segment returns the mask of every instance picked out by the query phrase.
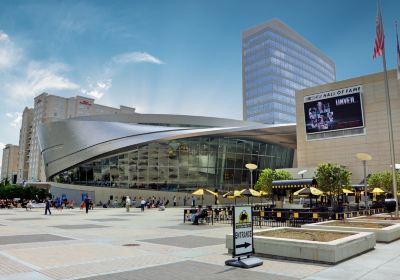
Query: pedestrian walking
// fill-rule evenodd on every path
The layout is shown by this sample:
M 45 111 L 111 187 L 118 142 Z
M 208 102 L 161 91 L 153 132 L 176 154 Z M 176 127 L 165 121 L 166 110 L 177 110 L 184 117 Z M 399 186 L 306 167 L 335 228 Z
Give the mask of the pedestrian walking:
M 126 212 L 130 212 L 131 201 L 129 197 L 130 196 L 127 196 L 125 202 L 126 208 Z
M 141 211 L 143 212 L 145 208 L 146 202 L 143 198 L 141 201 Z
M 33 205 L 31 200 L 29 200 L 26 206 L 26 210 L 28 211 L 29 210 L 27 209 L 32 210 Z
M 175 208 L 177 205 L 177 200 L 176 196 L 173 197 L 173 202 Z
M 84 202 L 85 202 L 86 213 L 88 214 L 88 212 L 90 205 L 90 201 L 89 197 L 86 197 Z
M 47 198 L 45 202 L 45 214 L 46 216 L 48 211 L 49 213 L 49 215 L 51 215 L 50 206 L 51 206 L 51 202 L 49 198 Z

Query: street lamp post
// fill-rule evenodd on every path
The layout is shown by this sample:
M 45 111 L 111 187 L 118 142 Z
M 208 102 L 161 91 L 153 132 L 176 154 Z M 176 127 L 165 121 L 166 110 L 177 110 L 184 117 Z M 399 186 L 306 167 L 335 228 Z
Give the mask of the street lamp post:
M 357 152 L 356 157 L 363 162 L 364 178 L 364 192 L 365 204 L 365 208 L 368 209 L 367 192 L 367 187 L 366 170 L 366 162 L 372 159 L 372 156 L 366 153 L 358 153 Z
M 256 164 L 248 163 L 245 166 L 246 168 L 250 170 L 251 178 L 251 182 L 250 187 L 252 190 L 253 186 L 253 170 L 257 169 L 257 165 Z

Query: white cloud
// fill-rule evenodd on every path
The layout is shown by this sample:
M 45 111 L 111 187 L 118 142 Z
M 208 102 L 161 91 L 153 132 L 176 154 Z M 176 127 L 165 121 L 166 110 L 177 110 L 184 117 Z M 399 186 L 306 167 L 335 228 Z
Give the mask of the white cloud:
M 88 90 L 90 91 L 83 89 L 82 88 L 81 92 L 96 99 L 99 99 L 103 97 L 104 96 L 104 92 L 101 92 L 97 90 L 93 89 L 94 90 Z
M 113 57 L 112 61 L 117 64 L 141 63 L 142 63 L 165 64 L 161 60 L 145 52 L 131 52 L 129 53 L 124 53 Z
M 82 88 L 81 91 L 82 93 L 92 97 L 96 99 L 101 99 L 111 87 L 112 85 L 112 79 L 105 79 L 107 80 L 100 81 L 93 83 L 89 81 L 88 89 Z
M 6 91 L 14 98 L 31 98 L 44 91 L 53 90 L 71 90 L 80 88 L 80 86 L 72 82 L 61 73 L 69 69 L 66 65 L 59 63 L 50 63 L 50 64 L 34 62 L 30 62 L 25 72 L 21 77 L 19 77 L 10 83 L 6 84 Z
M 21 57 L 21 50 L 10 40 L 9 35 L 0 30 L 0 70 L 9 68 L 16 64 L 20 59 Z
M 107 79 L 109 80 L 101 81 L 96 83 L 97 87 L 102 89 L 107 90 L 112 86 L 112 81 L 111 79 Z
M 9 123 L 11 126 L 19 128 L 21 126 L 22 118 L 22 113 L 20 112 L 15 112 L 13 113 L 6 113 L 6 115 L 7 117 L 12 119 L 10 123 Z
M 0 30 L 0 41 L 8 41 L 9 40 L 9 36 L 7 34 Z

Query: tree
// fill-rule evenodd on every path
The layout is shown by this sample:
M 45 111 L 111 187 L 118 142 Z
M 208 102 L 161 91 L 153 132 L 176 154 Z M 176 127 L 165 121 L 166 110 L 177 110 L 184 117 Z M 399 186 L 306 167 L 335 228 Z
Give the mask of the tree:
M 275 173 L 275 179 L 273 180 L 289 180 L 293 179 L 291 174 L 286 170 L 276 170 Z
M 337 164 L 331 163 L 321 163 L 318 167 L 315 173 L 315 178 L 317 181 L 320 189 L 325 192 L 329 192 L 334 198 L 336 200 L 338 195 L 342 193 L 342 188 L 350 185 L 351 179 L 351 172 L 346 168 Z
M 392 175 L 391 171 L 382 171 L 384 172 L 371 173 L 368 179 L 368 184 L 370 188 L 380 188 L 388 192 L 393 192 L 392 181 Z M 399 188 L 400 184 L 400 174 L 398 171 L 397 173 L 397 185 Z
M 260 191 L 262 190 L 271 194 L 272 190 L 272 181 L 277 180 L 288 180 L 292 179 L 292 177 L 290 173 L 286 170 L 273 170 L 269 168 L 265 168 L 261 173 L 254 187 L 255 190 Z

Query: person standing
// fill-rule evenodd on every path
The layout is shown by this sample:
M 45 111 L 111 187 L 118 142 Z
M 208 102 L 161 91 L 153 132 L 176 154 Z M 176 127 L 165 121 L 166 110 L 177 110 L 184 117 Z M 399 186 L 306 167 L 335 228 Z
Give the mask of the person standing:
M 192 196 L 192 207 L 195 207 L 196 205 L 196 200 L 194 196 Z
M 90 206 L 90 201 L 89 197 L 86 197 L 84 202 L 85 204 L 86 212 L 87 214 Z
M 177 200 L 176 196 L 173 197 L 173 202 L 175 208 L 177 205 Z
M 187 200 L 186 195 L 183 200 L 183 206 L 186 206 L 186 202 Z
M 46 216 L 48 211 L 50 216 L 51 214 L 50 207 L 51 203 L 49 198 L 47 198 L 45 202 L 45 214 Z
M 126 212 L 130 212 L 131 201 L 128 195 L 126 198 L 125 205 L 126 203 Z
M 141 210 L 143 213 L 145 208 L 146 202 L 144 199 L 144 197 L 141 201 Z

